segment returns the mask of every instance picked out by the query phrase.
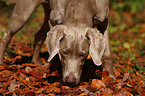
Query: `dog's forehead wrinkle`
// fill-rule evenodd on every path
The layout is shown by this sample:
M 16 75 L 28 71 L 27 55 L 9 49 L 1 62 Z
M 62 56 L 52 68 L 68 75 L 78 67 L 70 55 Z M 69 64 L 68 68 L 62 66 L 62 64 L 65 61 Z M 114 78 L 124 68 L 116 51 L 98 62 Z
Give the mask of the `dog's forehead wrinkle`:
M 66 35 L 63 40 L 63 44 L 61 46 L 66 49 L 69 48 L 71 48 L 76 49 L 74 50 L 79 52 L 82 51 L 83 52 L 88 50 L 89 44 L 89 43 L 86 37 L 86 30 L 87 28 L 82 25 L 77 26 L 73 27 L 75 26 L 69 26 L 71 25 L 67 26 L 66 25 L 66 29 L 64 31 Z
M 86 26 L 82 24 L 77 25 L 71 24 L 72 25 L 67 25 L 65 31 L 66 35 L 69 35 L 78 36 L 76 37 L 81 36 L 85 36 L 86 30 L 85 32 Z

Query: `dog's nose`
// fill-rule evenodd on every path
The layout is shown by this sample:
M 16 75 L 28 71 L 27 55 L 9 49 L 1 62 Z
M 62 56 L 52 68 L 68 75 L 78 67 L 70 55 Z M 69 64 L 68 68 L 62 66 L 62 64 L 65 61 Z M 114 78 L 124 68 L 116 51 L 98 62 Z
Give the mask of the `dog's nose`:
M 66 84 L 71 85 L 75 85 L 76 81 L 76 79 L 73 74 L 69 74 L 71 75 L 68 75 L 65 79 Z

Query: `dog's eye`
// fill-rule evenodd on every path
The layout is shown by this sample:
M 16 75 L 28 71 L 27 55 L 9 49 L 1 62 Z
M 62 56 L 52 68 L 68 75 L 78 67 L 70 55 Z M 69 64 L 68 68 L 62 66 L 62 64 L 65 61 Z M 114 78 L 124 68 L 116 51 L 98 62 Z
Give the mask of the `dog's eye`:
M 68 50 L 64 50 L 66 51 L 62 51 L 62 55 L 64 56 L 68 56 L 70 53 L 70 51 Z
M 68 55 L 70 53 L 68 51 L 64 51 L 63 53 L 64 55 Z
M 84 57 L 84 54 L 80 54 L 79 57 Z
M 86 57 L 86 54 L 82 52 L 82 53 L 79 54 L 79 57 L 83 57 L 81 58 Z

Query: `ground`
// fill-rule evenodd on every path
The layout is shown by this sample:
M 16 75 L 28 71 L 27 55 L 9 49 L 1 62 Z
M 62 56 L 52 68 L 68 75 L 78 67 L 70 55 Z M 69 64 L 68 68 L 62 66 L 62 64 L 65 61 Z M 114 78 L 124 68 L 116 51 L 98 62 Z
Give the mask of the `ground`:
M 145 18 L 145 10 L 141 10 L 135 14 L 129 13 L 131 12 L 125 11 L 120 13 L 112 8 L 110 10 L 110 14 L 109 19 L 110 25 L 109 29 L 110 35 L 110 41 L 112 48 L 114 56 L 114 62 L 113 67 L 115 74 L 116 80 L 112 80 L 107 71 L 102 72 L 102 66 L 98 67 L 94 65 L 90 58 L 85 63 L 83 70 L 81 81 L 79 85 L 74 87 L 70 87 L 64 84 L 61 79 L 61 65 L 58 57 L 56 56 L 48 67 L 47 63 L 48 53 L 44 42 L 44 44 L 41 50 L 41 58 L 45 64 L 40 66 L 31 63 L 33 42 L 34 38 L 32 37 L 40 28 L 44 19 L 44 15 L 41 6 L 40 6 L 31 17 L 22 30 L 15 35 L 9 45 L 4 58 L 4 64 L 0 65 L 0 95 L 4 95 L 8 96 L 15 95 L 20 95 L 24 96 L 31 95 L 31 96 L 36 95 L 36 96 L 41 95 L 74 95 L 83 96 L 87 95 L 98 96 L 144 96 L 145 94 L 145 34 L 145 20 L 142 18 Z M 0 15 L 0 42 L 2 38 L 4 33 L 8 31 L 9 24 L 10 22 L 10 18 L 12 11 L 5 11 L 9 9 L 1 9 Z

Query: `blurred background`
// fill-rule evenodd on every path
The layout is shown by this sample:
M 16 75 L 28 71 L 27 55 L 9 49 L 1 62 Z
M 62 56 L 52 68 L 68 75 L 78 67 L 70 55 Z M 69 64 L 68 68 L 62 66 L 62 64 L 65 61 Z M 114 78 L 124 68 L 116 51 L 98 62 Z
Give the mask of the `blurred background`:
M 124 68 L 121 68 L 121 72 L 122 70 L 123 72 L 125 67 L 128 72 L 139 70 L 141 72 L 145 72 L 145 68 L 144 70 L 145 64 L 145 0 L 110 0 L 110 14 L 109 19 L 110 25 L 109 29 L 110 35 L 110 41 L 114 55 L 114 68 L 117 68 L 118 65 L 123 65 Z M 34 35 L 40 28 L 43 22 L 44 18 L 44 16 L 42 6 L 39 6 L 31 16 L 29 20 L 21 31 L 16 34 L 12 40 L 6 53 L 10 52 L 14 52 L 17 54 L 29 56 L 31 55 L 32 51 L 34 36 Z M 11 16 L 14 8 L 14 3 L 12 2 L 16 0 L 0 0 L 0 42 L 5 32 L 7 32 L 9 28 L 9 24 L 11 20 Z M 47 49 L 45 47 L 45 43 L 41 51 L 46 53 Z

